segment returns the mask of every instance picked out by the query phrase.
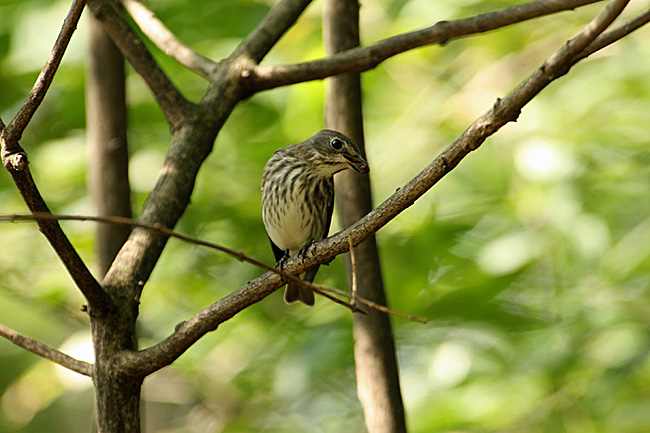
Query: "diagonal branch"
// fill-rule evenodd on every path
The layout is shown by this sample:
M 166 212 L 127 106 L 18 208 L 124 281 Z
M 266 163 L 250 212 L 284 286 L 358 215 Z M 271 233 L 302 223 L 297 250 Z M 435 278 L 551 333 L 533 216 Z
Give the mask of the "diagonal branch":
M 89 270 L 61 228 L 57 220 L 37 219 L 39 229 L 47 239 L 62 262 L 73 280 L 88 302 L 90 314 L 99 314 L 110 306 L 108 296 Z M 34 213 L 50 214 L 49 209 L 35 184 L 27 165 L 27 157 L 23 152 L 11 156 L 22 157 L 15 160 L 20 164 L 16 167 L 8 167 L 11 176 L 29 209 Z M 3 158 L 6 168 L 7 162 L 11 157 Z
M 78 360 L 43 343 L 29 337 L 24 336 L 13 330 L 1 324 L 0 325 L 0 336 L 7 339 L 16 345 L 25 349 L 41 357 L 54 362 L 64 367 L 83 375 L 92 377 L 93 372 L 93 365 L 84 361 Z
M 478 148 L 489 137 L 494 134 L 507 123 L 516 121 L 522 108 L 553 81 L 567 73 L 572 66 L 582 59 L 581 50 L 588 46 L 621 12 L 629 0 L 615 0 L 588 25 L 583 31 L 554 53 L 522 83 L 503 99 L 497 99 L 493 107 L 480 117 L 457 139 L 415 177 L 366 216 L 347 229 L 329 238 L 327 242 L 316 242 L 310 250 L 314 255 L 329 261 L 334 255 L 347 251 L 349 244 L 347 236 L 351 237 L 353 246 L 378 230 L 413 203 L 455 167 L 467 155 Z M 295 272 L 293 265 L 299 261 L 290 260 L 284 265 L 287 272 Z M 315 262 L 306 258 L 305 263 L 301 263 L 300 269 L 312 266 Z
M 603 0 L 540 0 L 467 18 L 449 21 L 441 21 L 429 27 L 385 39 L 366 47 L 354 48 L 326 58 L 290 65 L 258 66 L 251 71 L 247 85 L 251 93 L 302 82 L 320 79 L 339 74 L 363 72 L 374 68 L 388 58 L 412 49 L 428 45 L 437 44 L 442 45 L 453 39 L 485 32 L 528 20 L 598 2 Z
M 181 64 L 206 78 L 210 79 L 216 71 L 218 64 L 193 50 L 179 40 L 155 15 L 150 9 L 139 0 L 121 0 L 122 4 L 138 26 L 149 39 L 153 42 L 163 51 Z
M 114 0 L 88 0 L 88 5 L 93 13 L 103 24 L 105 29 L 119 49 L 146 83 L 158 102 L 170 126 L 174 127 L 189 117 L 194 111 L 195 105 L 185 98 L 164 73 L 142 41 L 126 21 Z
M 614 0 L 575 37 L 551 56 L 521 84 L 478 119 L 455 141 L 414 178 L 371 212 L 350 227 L 324 240 L 314 243 L 303 258 L 290 258 L 282 268 L 288 274 L 297 274 L 318 263 L 325 263 L 366 239 L 411 205 L 457 165 L 460 161 L 508 122 L 516 121 L 522 108 L 549 84 L 566 73 L 576 63 L 581 59 L 580 54 L 622 11 L 629 0 Z M 201 337 L 249 306 L 263 299 L 283 284 L 280 276 L 274 273 L 266 273 L 202 310 L 188 321 L 180 323 L 169 337 L 156 345 L 138 352 L 124 351 L 121 357 L 122 368 L 129 373 L 146 375 L 171 363 Z
M 50 212 L 38 189 L 35 184 L 28 167 L 28 157 L 18 142 L 25 128 L 40 105 L 51 83 L 79 19 L 85 3 L 85 0 L 76 0 L 70 10 L 50 55 L 34 86 L 27 99 L 13 120 L 6 127 L 0 120 L 0 135 L 1 157 L 4 166 L 11 176 L 30 211 L 45 213 Z M 86 298 L 93 313 L 98 313 L 108 306 L 106 294 L 86 266 L 59 225 L 57 221 L 47 220 L 37 220 L 40 230 L 48 240 L 68 271 L 77 286 Z
M 51 84 L 79 20 L 85 4 L 85 0 L 75 0 L 72 5 L 65 19 L 61 30 L 56 40 L 53 48 L 44 66 L 27 98 L 16 115 L 2 132 L 2 138 L 7 144 L 7 152 L 19 152 L 18 143 L 24 130 L 43 100 Z
M 270 50 L 295 22 L 311 2 L 311 0 L 282 0 L 275 6 L 271 10 L 257 27 L 236 49 L 232 57 L 237 57 L 241 55 L 247 55 L 254 63 L 259 63 Z

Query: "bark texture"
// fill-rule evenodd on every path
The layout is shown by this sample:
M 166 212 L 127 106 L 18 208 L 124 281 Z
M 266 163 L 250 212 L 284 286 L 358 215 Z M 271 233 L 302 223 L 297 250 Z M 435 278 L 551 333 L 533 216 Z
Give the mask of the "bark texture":
M 354 352 L 357 381 L 357 392 L 363 407 L 367 430 L 371 433 L 406 432 L 406 425 L 400 387 L 394 340 L 388 314 L 371 309 L 367 315 L 354 314 Z M 326 102 L 326 123 L 328 128 L 339 130 L 352 138 L 365 154 L 360 74 L 343 74 L 329 79 L 329 92 Z M 359 46 L 359 6 L 356 0 L 327 0 L 324 6 L 324 36 L 327 54 L 331 55 Z M 347 169 L 335 177 L 336 194 L 340 220 L 343 227 L 349 227 L 373 209 L 369 176 L 363 176 Z M 375 237 L 371 236 L 354 248 L 358 295 L 387 306 Z M 346 255 L 346 264 L 349 286 L 352 287 L 352 269 L 350 256 Z

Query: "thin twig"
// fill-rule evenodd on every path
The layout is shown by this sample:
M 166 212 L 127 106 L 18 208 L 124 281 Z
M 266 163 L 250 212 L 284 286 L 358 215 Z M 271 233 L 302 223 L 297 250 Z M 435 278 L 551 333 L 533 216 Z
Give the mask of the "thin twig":
M 191 49 L 177 38 L 151 10 L 139 0 L 121 0 L 122 4 L 133 19 L 146 36 L 164 52 L 184 66 L 210 80 L 219 64 Z
M 44 67 L 38 77 L 26 100 L 21 107 L 19 111 L 2 133 L 3 138 L 7 143 L 7 148 L 2 151 L 12 152 L 18 151 L 16 147 L 20 139 L 24 130 L 43 100 L 51 84 L 74 31 L 77 25 L 86 2 L 85 0 L 74 0 Z
M 354 305 L 356 300 L 357 301 L 373 309 L 387 313 L 396 315 L 410 319 L 424 324 L 428 323 L 426 319 L 391 309 L 385 306 L 357 295 L 353 298 L 351 294 L 347 292 L 334 288 L 327 287 L 312 283 L 315 289 L 325 292 L 330 292 L 342 296 L 352 299 L 351 300 L 350 304 Z
M 29 337 L 24 336 L 13 330 L 1 324 L 0 325 L 0 335 L 16 345 L 25 349 L 41 357 L 54 362 L 70 370 L 86 376 L 92 377 L 93 368 L 93 364 L 78 360 L 43 343 Z
M 158 234 L 179 239 L 183 241 L 217 250 L 227 254 L 242 262 L 246 262 L 257 266 L 277 274 L 286 280 L 290 280 L 331 300 L 334 302 L 344 306 L 354 312 L 365 313 L 357 308 L 353 305 L 339 299 L 331 296 L 323 292 L 324 286 L 318 286 L 310 282 L 302 280 L 296 276 L 286 273 L 275 267 L 266 264 L 242 252 L 233 250 L 218 244 L 176 232 L 159 224 L 150 224 L 137 221 L 130 218 L 117 216 L 99 216 L 69 215 L 45 213 L 35 213 L 31 214 L 10 214 L 0 215 L 0 221 L 19 221 L 52 220 L 62 221 L 66 220 L 79 221 L 87 221 L 142 228 Z
M 218 244 L 176 232 L 160 225 L 143 223 L 126 217 L 108 216 L 104 217 L 100 216 L 71 215 L 55 214 L 5 214 L 0 216 L 0 221 L 30 221 L 38 219 L 48 219 L 80 221 L 88 221 L 142 228 L 162 235 L 179 239 L 189 243 L 203 246 L 223 252 L 241 261 L 250 263 L 279 275 L 286 280 L 290 280 L 329 299 L 334 302 L 344 306 L 353 312 L 365 314 L 364 310 L 359 310 L 355 305 L 355 299 L 371 308 L 411 319 L 423 323 L 427 323 L 425 319 L 397 311 L 355 295 L 357 289 L 353 289 L 353 296 L 341 290 L 317 284 L 302 280 L 275 267 L 270 266 L 242 252 L 236 251 Z M 328 291 L 351 299 L 350 304 L 328 294 Z M 353 263 L 353 288 L 356 286 L 355 278 L 356 272 L 355 266 Z

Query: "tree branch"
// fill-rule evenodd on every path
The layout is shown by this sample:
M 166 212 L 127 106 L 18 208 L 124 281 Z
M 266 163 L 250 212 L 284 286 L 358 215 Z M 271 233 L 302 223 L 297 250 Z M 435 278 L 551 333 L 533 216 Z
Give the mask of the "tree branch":
M 49 88 L 80 17 L 86 1 L 80 0 L 75 0 L 66 18 L 49 57 L 27 99 L 17 114 L 6 127 L 0 121 L 0 135 L 1 157 L 4 166 L 11 176 L 31 212 L 50 213 L 47 206 L 34 182 L 28 167 L 28 159 L 26 154 L 19 144 L 19 140 L 24 130 L 43 100 L 46 93 Z M 90 272 L 62 230 L 58 222 L 50 220 L 37 220 L 40 230 L 50 243 L 68 271 L 74 281 L 87 300 L 93 313 L 108 307 L 106 294 Z
M 608 30 L 600 35 L 586 47 L 580 55 L 580 59 L 587 57 L 597 51 L 598 51 L 628 35 L 650 22 L 650 9 L 648 9 L 633 18 L 614 28 Z
M 366 47 L 355 48 L 321 59 L 289 65 L 257 66 L 251 72 L 247 83 L 248 89 L 251 93 L 302 82 L 320 79 L 344 73 L 361 72 L 372 69 L 387 59 L 391 57 L 409 50 L 427 45 L 437 44 L 442 45 L 453 39 L 485 32 L 528 20 L 598 2 L 603 0 L 539 0 L 528 3 L 463 19 L 448 21 L 441 21 L 429 27 L 382 40 Z
M 1 324 L 0 325 L 0 335 L 16 345 L 25 349 L 41 357 L 54 362 L 70 370 L 86 376 L 92 377 L 93 371 L 93 364 L 78 360 L 70 356 L 34 339 L 24 336 L 13 330 Z
M 210 80 L 219 64 L 193 50 L 179 40 L 156 16 L 150 9 L 139 0 L 121 0 L 122 4 L 138 26 L 149 39 L 164 52 L 171 57 L 184 66 Z
M 515 121 L 523 107 L 549 84 L 566 73 L 580 58 L 581 51 L 593 41 L 621 12 L 630 0 L 614 0 L 575 37 L 554 53 L 526 80 L 505 97 L 497 101 L 492 108 L 478 119 L 456 140 L 415 177 L 362 219 L 348 228 L 324 240 L 315 242 L 303 257 L 289 258 L 282 267 L 287 274 L 297 274 L 318 263 L 326 263 L 369 237 L 411 205 L 443 177 L 459 164 L 461 160 L 507 123 Z M 277 273 L 266 273 L 202 310 L 188 321 L 179 324 L 172 335 L 158 344 L 138 352 L 123 352 L 121 367 L 135 374 L 148 374 L 171 363 L 201 337 L 249 306 L 263 299 L 285 283 Z
M 26 100 L 21 107 L 19 111 L 2 132 L 2 138 L 7 144 L 6 151 L 11 153 L 20 152 L 18 144 L 24 130 L 43 100 L 51 84 L 79 20 L 85 4 L 85 0 L 74 0 L 68 13 L 65 19 L 61 30 L 56 40 L 53 48 L 44 66 Z
M 255 64 L 259 63 L 270 50 L 295 22 L 305 9 L 311 2 L 311 0 L 282 0 L 275 6 L 270 11 L 263 20 L 257 27 L 236 49 L 232 57 L 237 57 L 244 55 L 251 59 Z
M 107 32 L 123 54 L 146 83 L 158 102 L 169 124 L 172 128 L 191 116 L 195 109 L 195 105 L 184 97 L 164 73 L 142 41 L 125 20 L 114 0 L 88 0 L 88 5 L 93 13 L 103 24 Z
M 87 267 L 61 228 L 57 221 L 46 219 L 37 219 L 38 228 L 46 238 L 60 259 L 75 283 L 86 299 L 89 305 L 90 314 L 98 314 L 110 307 L 109 297 Z M 49 209 L 35 184 L 27 165 L 27 156 L 22 152 L 11 155 L 5 156 L 3 147 L 3 161 L 30 211 L 43 214 L 50 214 Z

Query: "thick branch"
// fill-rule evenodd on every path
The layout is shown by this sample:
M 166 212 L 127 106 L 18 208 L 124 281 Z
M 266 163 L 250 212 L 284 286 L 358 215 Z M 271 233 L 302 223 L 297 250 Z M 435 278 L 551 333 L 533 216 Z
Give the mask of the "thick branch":
M 155 15 L 150 9 L 139 0 L 121 0 L 122 4 L 145 35 L 163 51 L 181 64 L 208 79 L 212 77 L 216 70 L 218 64 L 193 50 L 179 40 Z
M 93 364 L 78 360 L 70 356 L 44 344 L 36 340 L 22 335 L 11 329 L 0 324 L 0 335 L 16 345 L 25 349 L 41 357 L 49 360 L 78 373 L 87 376 L 92 377 L 93 371 Z
M 290 274 L 297 274 L 318 263 L 326 263 L 369 237 L 411 205 L 457 165 L 460 161 L 508 122 L 516 120 L 522 108 L 550 83 L 561 76 L 557 71 L 568 71 L 572 65 L 579 61 L 581 50 L 593 41 L 613 20 L 627 4 L 628 0 L 615 0 L 578 35 L 555 53 L 525 81 L 478 119 L 453 143 L 429 164 L 425 169 L 376 208 L 352 226 L 324 240 L 314 243 L 303 258 L 291 258 L 284 263 L 283 270 Z M 124 352 L 122 359 L 124 369 L 135 374 L 148 374 L 169 364 L 205 334 L 216 329 L 218 325 L 229 319 L 242 310 L 264 298 L 284 284 L 279 275 L 272 273 L 266 273 L 201 311 L 187 322 L 182 322 L 168 338 L 154 346 L 138 352 Z
M 89 0 L 88 5 L 94 14 L 103 24 L 105 29 L 122 53 L 148 85 L 159 104 L 170 126 L 174 127 L 192 114 L 194 105 L 184 97 L 164 73 L 149 51 L 125 20 L 114 0 Z
M 442 45 L 453 39 L 485 32 L 528 20 L 598 2 L 603 0 L 540 0 L 479 15 L 473 17 L 450 21 L 442 21 L 423 29 L 388 38 L 366 47 L 354 48 L 326 58 L 291 65 L 257 66 L 250 75 L 248 84 L 250 93 L 307 81 L 320 79 L 344 73 L 361 72 L 372 69 L 387 59 L 391 57 L 409 50 L 427 45 L 438 44 Z

